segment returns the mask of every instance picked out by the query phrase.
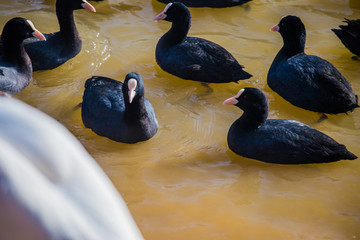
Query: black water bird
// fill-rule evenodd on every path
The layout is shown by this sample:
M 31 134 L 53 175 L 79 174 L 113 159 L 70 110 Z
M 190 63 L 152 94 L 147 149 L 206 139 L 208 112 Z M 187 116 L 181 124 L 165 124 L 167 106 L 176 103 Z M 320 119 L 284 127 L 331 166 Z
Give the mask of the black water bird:
M 145 91 L 143 81 L 140 75 L 136 73 L 129 73 L 126 77 L 123 83 L 113 79 L 98 76 L 94 76 L 87 80 L 85 84 L 85 88 L 82 105 L 82 119 L 85 126 L 91 129 L 100 136 L 104 136 L 115 141 L 127 143 L 134 143 L 147 140 L 154 136 L 158 128 L 158 122 L 152 105 L 144 96 Z
M 191 24 L 191 14 L 187 7 L 181 3 L 170 3 L 165 7 L 164 11 L 155 17 L 154 20 L 164 20 L 172 22 L 171 29 L 161 37 L 156 46 L 156 60 L 159 66 L 165 71 L 184 79 L 213 83 L 217 83 L 238 82 L 236 81 L 250 78 L 252 75 L 244 71 L 243 68 L 231 54 L 227 50 L 215 43 L 201 38 L 193 37 L 187 37 L 188 32 Z
M 24 48 L 23 40 L 34 36 L 35 37 L 42 40 L 46 40 L 44 36 L 36 29 L 31 21 L 23 18 L 16 17 L 8 21 L 4 26 L 1 37 L 2 51 L 0 55 L 0 91 L 12 94 L 19 92 L 26 87 L 30 83 L 32 76 L 32 65 L 29 57 Z
M 218 8 L 222 8 L 236 6 L 241 5 L 250 1 L 252 0 L 177 0 L 177 2 L 181 2 L 182 3 L 188 7 L 205 7 Z M 157 0 L 164 3 L 170 3 L 173 1 L 169 0 Z
M 334 32 L 344 45 L 347 48 L 354 54 L 358 56 L 360 56 L 360 19 L 352 20 L 346 19 L 345 17 L 345 22 L 349 25 L 339 25 L 340 29 L 330 29 Z
M 81 51 L 82 45 L 82 41 L 74 21 L 74 16 L 73 14 L 74 10 L 83 9 L 87 9 L 93 12 L 96 11 L 94 7 L 85 0 L 56 0 L 56 13 L 61 31 L 44 35 L 48 40 L 45 42 L 32 38 L 25 41 L 25 48 L 32 61 L 33 71 L 42 70 L 48 70 L 56 68 L 77 55 Z
M 271 30 L 279 32 L 283 39 L 283 46 L 274 59 L 268 72 L 267 80 L 268 86 L 286 100 L 298 107 L 308 110 L 323 113 L 336 114 L 351 111 L 358 107 L 358 98 L 353 91 L 351 84 L 345 78 L 331 63 L 319 57 L 305 54 L 304 50 L 306 37 L 305 27 L 299 17 L 289 15 L 281 19 L 278 25 L 275 25 Z
M 238 155 L 270 163 L 287 164 L 321 163 L 337 161 L 343 159 L 347 159 L 352 160 L 358 157 L 348 151 L 344 145 L 338 143 L 333 139 L 325 134 L 317 130 L 297 121 L 281 119 L 267 119 L 268 115 L 268 102 L 263 92 L 255 88 L 244 88 L 239 91 L 237 95 L 224 101 L 224 105 L 235 105 L 244 111 L 241 117 L 232 124 L 228 132 L 227 140 L 229 148 Z

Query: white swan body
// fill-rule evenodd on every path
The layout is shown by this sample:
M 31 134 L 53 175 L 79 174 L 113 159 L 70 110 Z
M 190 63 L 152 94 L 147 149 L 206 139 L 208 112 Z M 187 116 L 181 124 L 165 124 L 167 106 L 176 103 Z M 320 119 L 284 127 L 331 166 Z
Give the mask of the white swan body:
M 143 238 L 121 196 L 95 160 L 89 155 L 77 139 L 63 126 L 53 119 L 36 109 L 13 98 L 0 96 L 0 239 L 28 239 L 40 240 L 44 239 L 99 240 L 137 240 Z

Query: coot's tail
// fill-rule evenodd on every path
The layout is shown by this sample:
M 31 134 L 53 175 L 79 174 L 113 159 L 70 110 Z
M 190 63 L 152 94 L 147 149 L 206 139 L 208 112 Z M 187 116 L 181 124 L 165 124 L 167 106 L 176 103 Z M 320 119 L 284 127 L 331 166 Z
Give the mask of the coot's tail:
M 341 29 L 331 29 L 338 37 L 338 38 L 342 39 L 343 35 L 343 33 Z
M 357 156 L 352 153 L 348 151 L 344 154 L 344 159 L 353 160 L 359 158 Z
M 245 71 L 241 69 L 242 70 L 238 70 L 234 72 L 233 73 L 233 78 L 236 83 L 239 80 L 243 80 L 251 78 L 254 75 L 252 75 Z
M 331 147 L 331 149 L 328 149 L 326 150 L 329 155 L 322 159 L 320 162 L 332 162 L 342 160 L 354 160 L 358 158 L 356 155 L 347 150 L 346 146 L 342 144 L 338 144 L 336 145 Z
M 351 112 L 352 112 L 356 109 L 354 108 L 359 108 L 360 106 L 357 104 L 356 104 L 352 106 Z
M 355 95 L 356 101 L 355 99 L 355 103 L 351 106 L 351 111 L 352 113 L 355 109 L 356 108 L 360 107 L 360 105 L 358 103 L 358 95 Z
M 339 144 L 337 152 L 336 156 L 337 154 L 339 158 L 339 159 L 343 159 L 352 160 L 357 159 L 357 156 L 349 151 L 347 149 L 345 145 Z

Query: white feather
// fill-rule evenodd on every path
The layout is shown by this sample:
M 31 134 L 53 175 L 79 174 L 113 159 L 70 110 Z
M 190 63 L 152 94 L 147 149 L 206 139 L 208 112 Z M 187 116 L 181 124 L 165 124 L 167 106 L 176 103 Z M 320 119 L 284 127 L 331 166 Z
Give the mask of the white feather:
M 38 110 L 12 98 L 1 96 L 0 102 L 0 239 L 37 239 L 57 239 L 116 240 L 123 239 L 128 240 L 143 239 L 126 205 L 116 189 L 97 163 L 85 150 L 78 140 L 63 126 L 53 119 Z

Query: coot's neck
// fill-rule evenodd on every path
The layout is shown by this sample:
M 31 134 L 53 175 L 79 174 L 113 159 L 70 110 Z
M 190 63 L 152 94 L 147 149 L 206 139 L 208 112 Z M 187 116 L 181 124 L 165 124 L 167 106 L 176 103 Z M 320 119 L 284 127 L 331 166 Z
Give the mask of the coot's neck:
M 252 129 L 257 128 L 264 124 L 265 123 L 268 116 L 268 106 L 264 107 L 262 107 L 257 109 L 253 109 L 251 112 L 251 113 L 247 111 L 244 111 L 243 115 L 237 120 L 238 123 L 242 129 Z
M 166 42 L 167 44 L 171 45 L 175 45 L 180 43 L 184 41 L 186 38 L 191 25 L 191 16 L 188 16 L 180 20 L 178 20 L 173 22 L 171 27 L 169 31 L 162 37 Z
M 60 27 L 60 34 L 62 34 L 65 38 L 74 39 L 74 38 L 79 39 L 79 34 L 76 27 L 74 20 L 74 10 L 72 9 L 68 9 L 57 3 L 60 1 L 57 1 L 56 8 L 56 13 Z
M 15 63 L 20 66 L 27 66 L 30 61 L 30 59 L 24 48 L 23 40 L 8 38 L 8 34 L 3 32 L 1 38 L 2 36 L 3 48 L 4 53 L 3 56 L 4 60 L 14 63 Z
M 130 123 L 134 124 L 136 122 L 142 119 L 147 117 L 147 113 L 145 105 L 145 98 L 144 96 L 140 96 L 131 103 L 131 104 L 126 101 L 125 104 L 125 108 L 124 119 Z
M 306 35 L 305 31 L 303 31 L 298 34 L 294 35 L 292 35 L 282 34 L 283 42 L 283 46 L 281 50 L 280 49 L 279 54 L 285 55 L 288 58 L 300 53 L 304 53 L 306 37 Z

